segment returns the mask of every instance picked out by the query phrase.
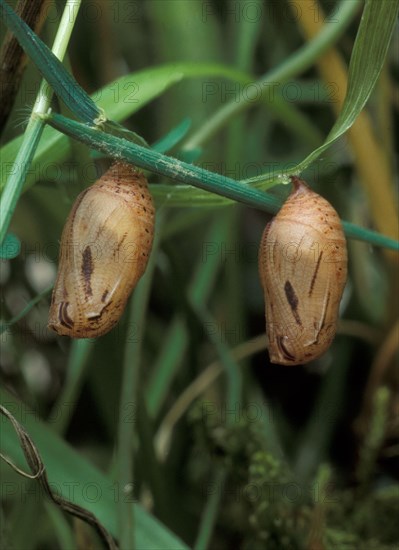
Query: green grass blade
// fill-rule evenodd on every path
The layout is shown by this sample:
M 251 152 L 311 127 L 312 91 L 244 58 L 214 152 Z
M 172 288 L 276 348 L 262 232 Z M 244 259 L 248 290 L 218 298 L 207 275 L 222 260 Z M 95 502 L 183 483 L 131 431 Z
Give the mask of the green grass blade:
M 141 338 L 126 340 L 123 365 L 123 372 L 120 399 L 118 434 L 117 462 L 118 466 L 118 483 L 121 488 L 134 486 L 135 476 L 134 478 L 135 468 L 133 444 L 136 435 L 135 430 L 135 423 L 126 421 L 126 412 L 132 404 L 138 401 L 141 355 L 144 327 L 152 280 L 155 268 L 156 254 L 159 242 L 160 228 L 162 224 L 162 216 L 158 216 L 155 234 L 155 238 L 148 266 L 134 293 L 130 303 L 129 326 L 140 326 Z M 133 505 L 121 499 L 119 503 L 119 540 L 122 548 L 133 548 L 134 542 L 135 518 Z
M 242 378 L 241 369 L 233 357 L 229 347 L 213 331 L 208 331 L 208 337 L 216 351 L 220 361 L 223 367 L 227 382 L 226 393 L 226 406 L 228 410 L 234 410 L 236 404 L 241 402 L 242 394 Z M 217 321 L 203 305 L 192 301 L 192 306 L 200 322 L 201 326 L 208 327 L 214 327 L 218 326 Z M 229 424 L 232 419 L 230 417 L 226 423 Z
M 228 206 L 232 204 L 231 200 L 215 194 L 207 192 L 189 185 L 157 184 L 150 184 L 150 190 L 157 204 L 170 207 L 185 207 L 189 206 L 196 207 L 209 207 L 213 206 L 217 207 L 224 206 Z M 189 198 L 190 204 L 188 204 L 188 199 Z
M 325 25 L 324 29 L 313 39 L 287 58 L 284 62 L 273 68 L 260 78 L 247 90 L 243 89 L 239 96 L 222 106 L 189 140 L 186 144 L 187 148 L 194 148 L 208 140 L 237 114 L 250 107 L 268 96 L 268 91 L 278 83 L 281 84 L 298 75 L 312 66 L 317 58 L 333 44 L 335 43 L 349 25 L 361 4 L 360 0 L 341 0 L 334 15 L 338 21 L 334 24 Z M 273 104 L 278 102 L 281 98 L 277 95 L 267 103 L 269 108 L 273 108 Z M 261 175 L 253 181 L 262 180 Z M 263 94 L 259 95 L 259 90 L 264 90 Z
M 146 390 L 146 400 L 149 415 L 155 419 L 168 394 L 170 386 L 179 367 L 187 345 L 188 337 L 187 330 L 183 321 L 179 318 L 175 318 L 168 329 L 156 360 L 153 366 L 153 371 Z
M 0 17 L 5 25 L 14 33 L 23 49 L 35 64 L 42 75 L 51 86 L 56 94 L 70 109 L 76 116 L 86 122 L 92 122 L 99 117 L 101 113 L 96 105 L 88 95 L 77 83 L 64 67 L 57 57 L 53 53 L 29 27 L 7 4 L 4 0 L 0 0 Z
M 37 116 L 48 111 L 53 91 L 48 88 L 43 80 L 40 88 L 29 122 L 13 163 L 13 170 L 8 179 L 2 196 L 0 224 L 0 244 L 3 242 L 25 182 L 26 176 L 31 167 L 31 163 L 40 140 L 44 127 L 43 121 Z M 66 4 L 53 45 L 54 54 L 48 50 L 53 58 L 62 66 L 58 58 L 63 59 L 71 35 L 80 5 L 80 0 L 76 2 L 69 0 Z M 29 37 L 35 36 L 28 26 L 13 12 L 8 13 L 9 7 L 2 2 L 0 16 L 7 12 L 7 21 L 14 21 L 16 27 L 12 29 L 17 33 L 23 23 L 25 26 Z
M 39 120 L 34 120 L 27 130 L 22 144 L 14 164 L 15 168 L 12 172 L 6 183 L 2 196 L 0 212 L 0 243 L 3 243 L 23 187 L 32 160 L 44 127 L 43 121 Z
M 50 293 L 52 289 L 52 285 L 47 288 L 36 296 L 36 297 L 29 301 L 28 303 L 22 311 L 16 315 L 9 321 L 0 324 L 0 335 L 4 333 L 7 330 L 13 325 L 19 321 L 26 315 L 27 315 L 32 308 L 46 296 Z
M 399 0 L 367 0 L 355 42 L 349 68 L 348 81 L 348 88 L 344 104 L 339 116 L 322 146 L 317 149 L 295 168 L 299 171 L 303 171 L 333 143 L 350 128 L 364 107 L 372 92 L 380 75 L 397 21 L 399 10 Z
M 53 114 L 45 117 L 46 121 L 54 127 L 86 144 L 90 147 L 116 158 L 124 158 L 140 167 L 158 174 L 191 184 L 231 199 L 241 201 L 252 206 L 275 212 L 279 209 L 280 203 L 276 198 L 251 187 L 221 175 L 161 154 L 153 150 L 144 148 L 120 138 L 115 137 L 83 124 L 57 114 Z M 276 183 L 281 179 L 276 176 Z
M 163 343 L 161 350 L 153 367 L 153 372 L 146 389 L 146 399 L 149 416 L 156 417 L 166 398 L 171 383 L 180 365 L 188 343 L 188 332 L 186 326 L 181 318 L 176 316 L 170 326 Z M 209 256 L 208 261 L 204 262 L 199 258 L 188 289 L 189 301 L 196 306 L 206 302 L 213 287 L 216 275 L 221 266 L 217 254 Z M 217 216 L 211 225 L 205 236 L 204 242 L 227 241 L 227 226 L 223 216 Z
M 121 488 L 108 477 L 75 451 L 72 447 L 52 432 L 46 424 L 39 419 L 37 414 L 28 410 L 27 406 L 19 401 L 5 390 L 0 389 L 0 401 L 22 424 L 32 438 L 40 453 L 45 465 L 49 480 L 54 488 L 62 492 L 65 498 L 70 498 L 79 505 L 93 512 L 101 523 L 115 536 L 117 535 L 117 502 L 121 499 L 126 498 Z M 150 514 L 142 508 L 139 504 L 135 504 L 135 541 L 138 549 L 151 548 L 156 548 L 160 550 L 188 550 L 187 546 Z M 25 464 L 22 452 L 17 438 L 10 423 L 2 422 L 0 433 L 1 449 L 13 462 L 23 468 Z M 87 491 L 95 491 L 99 498 L 86 498 Z
M 297 174 L 303 171 L 313 162 L 350 128 L 364 107 L 374 88 L 384 64 L 386 56 L 397 20 L 399 9 L 399 0 L 366 0 L 366 3 L 356 38 L 350 62 L 348 78 L 348 88 L 343 107 L 333 127 L 329 133 L 324 143 L 293 168 L 284 172 L 288 175 Z M 263 175 L 246 180 L 247 183 L 268 180 Z
M 346 343 L 339 348 L 336 361 L 323 380 L 320 390 L 315 402 L 314 409 L 317 413 L 311 416 L 307 425 L 305 426 L 304 431 L 295 462 L 295 469 L 299 478 L 306 483 L 312 478 L 319 464 L 323 462 L 329 446 L 333 437 L 342 407 L 347 381 L 350 349 L 348 343 Z M 320 424 L 322 418 L 323 420 L 323 430 L 320 429 Z
M 178 63 L 159 66 L 125 75 L 97 91 L 91 98 L 97 102 L 99 108 L 106 113 L 107 118 L 119 123 L 138 111 L 148 103 L 162 94 L 173 85 L 186 78 L 197 78 L 215 76 L 243 83 L 248 82 L 248 75 L 224 65 L 212 63 L 193 64 L 189 63 Z M 68 138 L 47 126 L 44 131 L 29 171 L 25 176 L 24 190 L 30 188 L 45 170 L 48 164 L 60 164 L 65 161 L 70 153 L 70 147 Z M 14 162 L 23 142 L 23 135 L 12 140 L 0 149 L 0 153 L 2 160 L 2 169 L 0 181 L 0 191 L 3 191 L 5 181 L 8 175 L 19 170 L 13 167 Z
M 45 505 L 45 509 L 50 519 L 54 529 L 60 549 L 61 550 L 69 550 L 74 547 L 75 541 L 73 535 L 72 528 L 64 514 L 52 503 L 46 501 Z
M 163 153 L 171 149 L 186 135 L 190 128 L 191 124 L 191 119 L 185 118 L 182 122 L 170 131 L 167 134 L 152 145 L 153 149 L 161 153 Z
M 78 401 L 80 393 L 89 365 L 89 358 L 96 341 L 89 339 L 81 339 L 79 340 L 73 340 L 71 344 L 66 371 L 66 378 L 63 387 L 51 412 L 50 417 L 53 429 L 56 433 L 61 434 L 65 433 Z
M 54 127 L 86 144 L 90 147 L 96 149 L 116 158 L 124 158 L 140 167 L 176 180 L 196 186 L 202 189 L 245 204 L 249 206 L 273 213 L 277 211 L 281 205 L 281 201 L 269 194 L 265 193 L 242 182 L 231 179 L 214 172 L 210 172 L 201 168 L 161 154 L 157 152 L 109 135 L 96 129 L 66 118 L 61 115 L 54 114 L 45 118 Z M 349 224 L 349 236 L 378 246 L 382 246 L 395 250 L 399 250 L 399 242 L 395 240 L 370 230 Z M 281 175 L 275 175 L 276 183 L 283 179 Z M 186 201 L 191 205 L 189 194 Z M 345 231 L 348 223 L 343 222 Z
M 207 550 L 211 538 L 213 529 L 218 515 L 220 503 L 221 503 L 224 485 L 227 477 L 227 473 L 225 469 L 221 469 L 215 474 L 212 486 L 217 489 L 211 493 L 206 504 L 201 520 L 198 535 L 194 546 L 194 550 Z

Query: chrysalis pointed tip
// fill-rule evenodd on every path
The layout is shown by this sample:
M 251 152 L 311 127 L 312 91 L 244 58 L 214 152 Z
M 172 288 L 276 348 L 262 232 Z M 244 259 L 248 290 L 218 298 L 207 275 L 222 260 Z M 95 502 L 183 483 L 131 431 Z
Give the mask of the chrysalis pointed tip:
M 290 176 L 290 178 L 296 192 L 304 189 L 308 189 L 308 186 L 305 181 L 300 178 L 297 176 Z

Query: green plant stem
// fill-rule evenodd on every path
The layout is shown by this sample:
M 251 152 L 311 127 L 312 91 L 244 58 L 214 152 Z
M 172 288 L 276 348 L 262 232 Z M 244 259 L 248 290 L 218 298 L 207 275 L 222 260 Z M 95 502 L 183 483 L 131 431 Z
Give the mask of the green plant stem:
M 0 243 L 3 243 L 17 204 L 19 198 L 21 194 L 26 175 L 43 131 L 44 125 L 42 121 L 38 120 L 30 124 L 24 136 L 24 139 L 13 166 L 12 172 L 7 181 L 2 197 L 0 211 Z
M 238 97 L 227 103 L 194 134 L 185 142 L 185 149 L 191 149 L 196 148 L 208 140 L 237 114 L 247 108 L 259 103 L 266 92 L 273 92 L 274 87 L 283 83 L 311 67 L 316 59 L 341 36 L 352 20 L 362 2 L 358 0 L 342 0 L 334 16 L 339 21 L 333 24 L 326 24 L 317 37 L 303 46 L 284 62 L 272 69 L 255 82 L 240 93 Z
M 48 516 L 52 524 L 59 546 L 60 550 L 69 550 L 75 547 L 76 544 L 71 524 L 68 521 L 65 516 L 52 502 L 44 501 L 43 505 Z M 34 511 L 31 517 L 36 517 L 36 512 Z
M 197 187 L 258 209 L 273 213 L 277 212 L 281 206 L 282 202 L 274 196 L 243 183 L 224 176 L 161 154 L 148 148 L 145 148 L 121 138 L 110 135 L 73 120 L 69 119 L 57 114 L 53 114 L 45 116 L 47 123 L 62 132 L 75 138 L 93 148 L 118 159 L 122 158 L 140 167 L 150 171 Z M 399 242 L 393 239 L 348 222 L 342 221 L 344 229 L 348 237 L 364 241 L 374 245 L 399 250 Z M 277 174 L 270 185 L 278 183 L 285 183 L 289 181 L 287 175 Z
M 168 479 L 165 471 L 162 465 L 157 460 L 154 444 L 154 428 L 153 423 L 148 415 L 147 406 L 145 400 L 144 392 L 139 392 L 138 399 L 138 429 L 140 440 L 140 448 L 142 459 L 146 466 L 146 479 L 151 490 L 154 502 L 154 511 L 157 517 L 167 524 L 170 518 L 172 510 L 170 505 L 173 501 L 168 490 Z
M 10 320 L 0 324 L 0 335 L 2 334 L 28 314 L 30 310 L 46 296 L 52 291 L 53 285 L 51 285 L 37 295 L 36 297 L 29 301 L 27 305 L 17 314 Z
M 39 142 L 44 126 L 43 120 L 36 115 L 41 114 L 45 114 L 50 106 L 51 98 L 53 93 L 45 80 L 43 80 L 26 130 L 22 144 L 14 163 L 11 174 L 7 181 L 2 197 L 0 223 L 0 243 L 3 242 L 13 215 L 24 184 L 25 178 Z M 52 51 L 57 58 L 61 60 L 64 57 L 80 6 L 81 0 L 68 0 L 64 10 L 53 46 Z
M 42 422 L 34 412 L 12 394 L 0 386 L 0 403 L 14 414 L 15 418 L 22 424 L 39 450 L 46 468 L 48 478 L 60 495 L 67 499 L 71 498 L 71 487 L 87 487 L 88 482 L 92 483 L 98 488 L 101 499 L 85 499 L 85 491 L 76 490 L 72 493 L 74 502 L 92 512 L 104 526 L 113 536 L 117 535 L 116 499 L 118 495 L 114 481 L 97 468 L 71 445 L 67 443 L 53 432 L 46 423 Z M 164 548 L 187 550 L 189 549 L 178 537 L 174 535 L 139 504 L 134 504 L 136 524 L 135 535 L 138 548 Z M 0 430 L 1 440 L 1 451 L 19 467 L 25 469 L 26 463 L 19 441 L 15 434 L 15 430 L 9 422 L 3 422 Z M 20 544 L 14 543 L 14 549 L 27 548 L 26 544 L 31 541 L 28 536 L 23 539 L 19 536 Z M 38 493 L 25 494 L 27 501 L 37 502 Z M 30 535 L 34 537 L 35 525 L 33 524 Z M 20 510 L 21 514 L 26 515 L 25 507 Z M 18 533 L 18 524 L 14 530 Z M 14 532 L 11 528 L 9 533 Z M 33 516 L 33 520 L 38 519 Z
M 177 180 L 246 204 L 250 206 L 260 208 L 270 212 L 277 212 L 282 203 L 277 198 L 237 181 L 219 174 L 162 154 L 150 149 L 145 148 L 121 138 L 116 137 L 55 113 L 45 117 L 48 124 L 95 149 L 119 159 L 123 158 L 146 170 Z M 276 180 L 282 183 L 289 183 L 288 177 L 276 176 Z
M 137 400 L 142 343 L 147 306 L 151 287 L 152 278 L 155 266 L 155 254 L 159 241 L 160 227 L 162 223 L 162 216 L 158 216 L 157 227 L 151 257 L 144 276 L 139 283 L 130 302 L 128 321 L 130 325 L 138 327 L 140 337 L 136 339 L 126 339 L 123 367 L 119 412 L 118 431 L 117 454 L 119 497 L 118 501 L 119 513 L 119 544 L 122 549 L 135 550 L 135 523 L 133 509 L 134 463 L 133 445 L 136 435 L 135 424 L 127 418 L 127 411 L 131 410 L 131 406 L 139 401 Z
M 375 464 L 378 458 L 378 454 L 383 443 L 389 417 L 389 408 L 391 393 L 387 387 L 382 386 L 375 392 L 373 403 L 373 413 L 370 419 L 370 425 L 360 450 L 359 458 L 359 462 L 356 473 L 359 484 L 358 491 L 359 495 L 365 494 L 369 483 L 375 470 Z
M 242 381 L 242 374 L 239 366 L 233 357 L 229 348 L 212 330 L 209 334 L 209 338 L 217 352 L 224 370 L 227 379 L 226 398 L 226 405 L 228 410 L 235 410 L 235 408 L 241 399 Z M 192 304 L 196 314 L 203 327 L 216 327 L 218 324 L 216 320 L 202 304 Z
M 153 366 L 153 374 L 148 383 L 146 393 L 147 406 L 150 417 L 156 417 L 165 401 L 170 386 L 187 348 L 188 342 L 187 329 L 182 319 L 176 315 L 172 322 L 166 335 L 161 349 Z M 220 264 L 218 254 L 212 254 L 204 262 L 202 257 L 198 259 L 188 290 L 188 298 L 190 302 L 194 306 L 206 303 L 213 287 Z M 218 240 L 224 242 L 227 238 L 227 227 L 222 215 L 213 220 L 204 238 L 204 242 L 214 243 Z
M 44 78 L 62 101 L 67 105 L 74 114 L 86 122 L 104 122 L 104 118 L 96 105 L 81 87 L 77 83 L 68 71 L 63 66 L 57 55 L 52 51 L 48 47 L 11 8 L 5 0 L 0 0 L 0 19 L 14 34 L 20 45 L 35 64 Z M 68 0 L 65 6 L 59 41 L 55 46 L 61 49 L 69 43 L 70 30 L 76 19 L 81 0 Z
M 76 406 L 89 364 L 89 358 L 95 344 L 95 340 L 85 339 L 73 340 L 70 351 L 66 371 L 66 380 L 49 417 L 49 422 L 55 432 L 60 435 L 65 433 Z
M 215 491 L 210 495 L 205 507 L 201 520 L 198 535 L 194 545 L 194 550 L 207 550 L 212 535 L 213 529 L 217 516 L 223 491 L 223 486 L 227 476 L 227 471 L 223 468 L 216 472 L 213 482 L 213 487 L 215 487 Z
M 342 342 L 342 346 L 338 349 L 334 366 L 329 371 L 325 377 L 314 405 L 314 412 L 310 417 L 307 425 L 303 430 L 302 440 L 299 446 L 294 467 L 299 479 L 306 483 L 312 479 L 318 466 L 325 460 L 343 405 L 345 384 L 347 380 L 350 352 L 350 342 Z

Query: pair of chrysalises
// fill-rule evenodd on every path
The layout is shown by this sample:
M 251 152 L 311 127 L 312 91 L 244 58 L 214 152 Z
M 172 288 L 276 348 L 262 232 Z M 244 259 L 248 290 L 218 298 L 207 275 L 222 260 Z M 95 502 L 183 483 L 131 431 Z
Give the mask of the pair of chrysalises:
M 58 275 L 53 292 L 48 325 L 59 334 L 77 338 L 97 337 L 110 331 L 121 317 L 129 296 L 146 269 L 153 242 L 155 217 L 155 209 L 145 176 L 133 166 L 124 162 L 116 162 L 97 182 L 78 196 L 66 222 L 61 239 Z M 265 228 L 259 249 L 259 263 L 260 279 L 264 291 L 269 355 L 272 362 L 287 365 L 304 364 L 323 355 L 335 337 L 339 306 L 347 276 L 347 255 L 345 238 L 339 217 L 329 202 L 309 188 L 306 183 L 297 177 L 292 177 L 293 190 L 279 212 Z

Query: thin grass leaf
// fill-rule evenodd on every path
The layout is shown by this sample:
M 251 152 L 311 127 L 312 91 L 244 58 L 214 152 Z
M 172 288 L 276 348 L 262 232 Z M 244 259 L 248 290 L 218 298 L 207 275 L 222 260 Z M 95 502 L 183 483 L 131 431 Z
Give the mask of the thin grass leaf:
M 251 81 L 252 85 L 249 89 L 244 89 L 232 100 L 224 105 L 211 117 L 201 127 L 186 143 L 186 147 L 190 149 L 201 145 L 209 139 L 235 116 L 244 110 L 263 100 L 267 102 L 268 108 L 273 109 L 275 104 L 279 104 L 280 98 L 278 94 L 273 97 L 273 101 L 268 101 L 266 91 L 277 83 L 281 84 L 297 76 L 312 66 L 317 58 L 339 39 L 352 20 L 361 4 L 361 0 L 341 0 L 334 15 L 338 19 L 336 24 L 325 25 L 322 31 L 311 41 L 307 43 L 277 66 L 272 69 L 255 81 Z M 259 90 L 264 90 L 264 94 L 259 94 Z
M 176 184 L 150 184 L 149 186 L 152 195 L 158 205 L 173 207 L 185 207 L 189 206 L 196 207 L 213 207 L 232 206 L 232 200 L 204 191 L 190 185 Z M 189 199 L 190 204 L 187 203 Z
M 61 550 L 69 550 L 75 546 L 75 540 L 73 534 L 72 528 L 68 521 L 64 515 L 60 510 L 49 502 L 44 503 L 46 512 L 52 524 L 60 549 Z
M 0 400 L 4 406 L 8 408 L 19 421 L 24 423 L 24 427 L 34 441 L 46 466 L 49 481 L 68 497 L 70 493 L 70 486 L 69 482 L 73 482 L 75 489 L 73 493 L 75 503 L 91 511 L 112 535 L 117 536 L 117 501 L 126 497 L 121 488 L 108 477 L 75 451 L 72 447 L 60 438 L 43 422 L 32 411 L 28 411 L 26 405 L 18 401 L 10 394 L 0 387 Z M 138 504 L 134 504 L 136 521 L 135 540 L 137 548 L 156 548 L 160 550 L 188 550 L 187 546 Z M 17 439 L 10 424 L 4 422 L 0 431 L 2 453 L 8 456 L 14 463 L 22 467 L 24 463 L 24 458 Z M 94 500 L 85 498 L 85 491 L 89 484 L 96 489 L 101 498 Z
M 45 465 L 36 446 L 28 433 L 7 408 L 0 405 L 0 413 L 9 420 L 17 434 L 23 452 L 32 474 L 24 473 L 21 469 L 17 467 L 6 457 L 0 455 L 2 459 L 12 466 L 20 475 L 29 479 L 35 479 L 39 483 L 44 495 L 45 495 L 62 510 L 81 519 L 94 527 L 104 542 L 110 550 L 117 550 L 114 540 L 108 532 L 98 520 L 94 514 L 83 507 L 77 505 L 61 496 L 53 489 L 49 483 L 46 471 Z
M 97 102 L 99 109 L 106 113 L 107 117 L 115 122 L 121 122 L 139 110 L 148 103 L 159 96 L 175 84 L 186 78 L 197 78 L 215 76 L 219 78 L 226 78 L 241 83 L 248 82 L 248 75 L 224 65 L 212 63 L 195 64 L 189 63 L 177 63 L 175 64 L 168 64 L 125 75 L 104 87 L 93 94 L 92 99 Z M 36 181 L 38 176 L 47 165 L 50 158 L 52 163 L 60 164 L 65 161 L 71 152 L 68 138 L 48 126 L 43 133 L 30 169 L 25 176 L 24 190 L 30 188 Z M 2 161 L 2 171 L 0 181 L 0 191 L 3 190 L 6 178 L 9 174 L 19 170 L 12 166 L 24 139 L 22 135 L 3 146 L 0 150 Z M 107 123 L 106 128 L 111 128 Z
M 217 353 L 220 361 L 223 367 L 227 382 L 226 393 L 226 404 L 227 410 L 234 410 L 237 403 L 241 402 L 242 394 L 242 378 L 241 369 L 232 355 L 230 349 L 226 343 L 221 340 L 219 335 L 212 331 L 208 331 L 207 335 L 210 341 Z M 204 305 L 192 300 L 191 305 L 202 327 L 215 327 L 219 324 Z M 230 417 L 225 421 L 228 426 L 235 421 L 234 417 Z
M 364 107 L 374 88 L 383 67 L 397 21 L 399 10 L 399 0 L 367 0 L 365 5 L 351 57 L 348 78 L 348 88 L 343 107 L 334 125 L 328 135 L 324 143 L 293 168 L 285 172 L 286 175 L 300 174 L 350 128 Z M 250 183 L 269 180 L 262 175 L 244 181 Z
M 146 391 L 146 399 L 148 411 L 151 417 L 156 417 L 165 400 L 174 377 L 180 365 L 188 344 L 188 330 L 180 317 L 176 316 L 173 320 L 167 333 L 160 351 L 153 367 L 153 373 L 149 381 Z M 213 287 L 218 271 L 221 266 L 217 254 L 211 256 L 205 263 L 200 259 L 195 267 L 188 291 L 188 297 L 193 306 L 199 306 L 207 301 Z M 228 227 L 223 216 L 218 216 L 212 223 L 205 236 L 204 242 L 225 242 L 228 237 L 227 231 Z
M 157 357 L 153 365 L 152 374 L 146 389 L 146 399 L 148 412 L 151 417 L 155 418 L 158 414 L 170 390 L 170 387 L 179 368 L 188 342 L 188 335 L 187 330 L 182 319 L 176 317 L 171 323 L 166 333 Z
M 14 33 L 25 52 L 33 61 L 45 80 L 50 84 L 56 94 L 75 115 L 83 121 L 91 123 L 96 119 L 102 116 L 101 112 L 89 96 L 77 83 L 54 54 L 30 28 L 8 5 L 4 0 L 0 0 L 0 17 L 5 25 Z
M 150 147 L 146 141 L 143 137 L 136 133 L 128 129 L 116 122 L 107 120 L 102 126 L 107 133 L 117 136 L 138 144 L 144 147 Z
M 223 489 L 227 478 L 227 470 L 224 468 L 217 471 L 212 482 L 212 486 L 216 487 L 220 490 L 213 491 L 210 495 L 205 506 L 201 520 L 196 541 L 194 545 L 194 550 L 206 550 L 209 546 L 214 526 L 216 522 L 222 497 Z
M 65 381 L 51 412 L 50 417 L 53 429 L 58 434 L 64 434 L 76 407 L 89 365 L 89 359 L 94 346 L 94 340 L 88 339 L 72 340 L 67 364 Z
M 348 76 L 348 88 L 344 104 L 339 116 L 327 137 L 325 143 L 311 154 L 297 166 L 298 171 L 303 171 L 333 143 L 350 128 L 364 107 L 376 84 L 383 67 L 397 21 L 399 10 L 399 0 L 367 0 L 364 10 L 351 57 Z
M 167 133 L 167 134 L 152 145 L 153 149 L 161 153 L 171 150 L 178 142 L 182 140 L 189 130 L 191 125 L 191 119 L 185 118 L 181 123 Z
M 47 123 L 93 148 L 103 152 L 118 159 L 122 158 L 140 167 L 150 171 L 200 188 L 252 207 L 274 213 L 281 207 L 281 201 L 271 194 L 265 193 L 241 181 L 237 181 L 214 172 L 210 172 L 204 169 L 161 154 L 157 152 L 109 135 L 57 114 L 46 117 Z M 348 236 L 374 244 L 395 250 L 399 250 L 399 242 L 395 240 L 370 230 L 343 221 L 344 230 L 346 231 L 348 225 Z M 285 180 L 283 175 L 275 175 L 274 182 L 279 183 Z M 187 195 L 187 202 L 191 207 L 190 195 Z
M 196 147 L 192 149 L 184 149 L 178 152 L 178 153 L 175 158 L 178 158 L 183 161 L 190 164 L 194 163 L 196 160 L 200 158 L 203 153 L 203 149 L 199 147 Z
M 268 211 L 276 212 L 281 203 L 274 197 L 219 174 L 208 171 L 199 167 L 182 162 L 172 157 L 168 157 L 150 149 L 146 149 L 123 139 L 115 137 L 55 113 L 44 117 L 47 123 L 92 148 L 119 159 L 123 158 L 146 170 L 197 186 L 205 190 L 210 191 L 231 199 L 241 201 L 249 205 L 264 209 Z M 275 177 L 276 183 L 281 181 L 280 175 Z
M 135 438 L 135 422 L 126 422 L 126 412 L 132 404 L 138 401 L 141 356 L 143 337 L 136 339 L 126 339 L 124 355 L 120 400 L 118 431 L 117 463 L 118 467 L 118 483 L 121 488 L 134 487 L 135 457 L 132 443 Z M 158 216 L 153 246 L 148 266 L 144 275 L 138 284 L 130 303 L 129 325 L 139 327 L 143 336 L 146 315 L 152 281 L 156 263 L 155 259 L 159 241 L 160 229 L 162 225 L 162 216 Z M 133 504 L 120 499 L 118 508 L 119 520 L 119 540 L 122 548 L 134 548 L 134 535 L 136 519 Z
M 30 310 L 46 296 L 50 293 L 52 289 L 52 285 L 47 288 L 36 296 L 36 297 L 29 301 L 23 310 L 12 318 L 11 320 L 4 323 L 0 324 L 0 335 L 2 334 L 12 326 L 15 324 L 28 314 Z
M 0 212 L 1 212 L 0 221 L 0 243 L 3 243 L 23 187 L 26 176 L 30 168 L 30 165 L 41 137 L 44 127 L 43 121 L 38 119 L 31 121 L 27 130 L 13 166 L 15 168 L 7 180 L 2 197 Z
M 310 416 L 308 423 L 304 428 L 299 447 L 295 461 L 295 469 L 299 478 L 308 481 L 313 478 L 318 465 L 324 461 L 329 446 L 332 440 L 342 408 L 346 388 L 349 364 L 350 344 L 346 342 L 337 349 L 334 364 L 334 368 L 331 368 L 324 378 L 313 408 L 317 413 Z M 320 429 L 320 418 L 324 418 L 323 429 Z
M 25 182 L 26 175 L 29 171 L 31 163 L 40 140 L 44 127 L 43 121 L 37 115 L 42 114 L 47 112 L 52 98 L 52 90 L 47 87 L 45 81 L 42 81 L 33 109 L 30 119 L 13 164 L 13 170 L 7 179 L 1 203 L 2 213 L 0 220 L 0 243 L 3 242 Z M 67 0 L 54 42 L 52 55 L 59 63 L 58 58 L 62 59 L 65 53 L 76 19 L 80 5 L 80 0 Z M 12 12 L 12 18 L 17 17 L 16 21 L 19 21 L 29 29 L 30 33 L 34 34 L 26 24 Z M 9 9 L 8 6 L 4 5 L 4 10 Z M 4 13 L 1 10 L 0 15 Z M 74 10 L 72 14 L 70 10 Z

